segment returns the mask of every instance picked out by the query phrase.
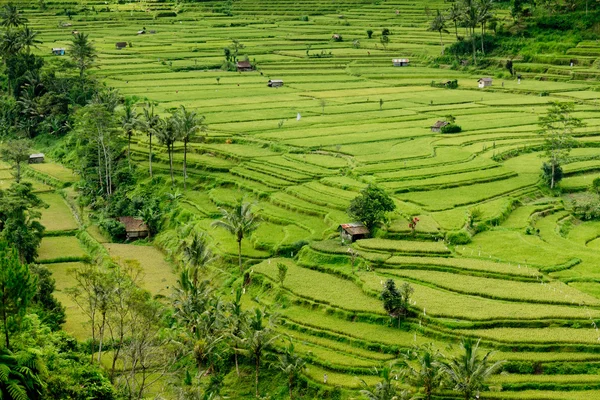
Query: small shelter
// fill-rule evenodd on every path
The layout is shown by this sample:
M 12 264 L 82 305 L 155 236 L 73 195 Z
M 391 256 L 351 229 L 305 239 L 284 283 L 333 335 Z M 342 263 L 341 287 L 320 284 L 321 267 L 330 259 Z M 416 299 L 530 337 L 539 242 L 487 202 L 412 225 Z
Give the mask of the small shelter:
M 284 85 L 283 80 L 269 80 L 268 83 L 268 87 L 279 87 Z
M 73 29 L 72 34 L 75 35 L 79 34 L 79 31 L 78 30 L 74 30 Z
M 64 22 L 59 25 L 62 27 L 71 27 L 72 25 L 72 23 Z
M 370 233 L 369 229 L 365 225 L 361 223 L 353 222 L 355 223 L 347 223 L 339 225 L 338 230 L 343 240 L 346 241 L 353 242 L 357 240 L 366 238 Z
M 492 78 L 488 77 L 483 77 L 485 78 L 481 78 L 478 80 L 478 84 L 479 88 L 489 87 L 492 86 Z
M 393 62 L 393 66 L 398 67 L 404 67 L 409 65 L 409 59 L 393 59 L 392 62 Z
M 128 216 L 123 217 L 119 217 L 118 220 L 125 226 L 126 234 L 128 240 L 132 239 L 148 237 L 149 231 L 148 226 L 144 223 L 142 219 L 134 217 Z
M 28 163 L 31 164 L 43 163 L 44 161 L 44 157 L 45 157 L 43 153 L 39 153 L 35 154 L 31 154 L 29 157 Z
M 237 70 L 241 72 L 246 71 L 252 71 L 253 68 L 251 63 L 249 62 L 251 61 L 238 61 L 237 64 Z
M 137 35 L 147 34 L 146 33 L 146 31 L 144 30 L 139 30 L 141 31 L 137 31 Z
M 149 34 L 156 34 L 156 30 L 149 30 Z
M 116 49 L 122 49 L 126 47 L 127 47 L 127 42 L 116 42 L 115 47 L 116 45 Z
M 65 55 L 65 48 L 52 48 L 52 54 L 57 56 L 61 56 Z
M 438 120 L 435 124 L 431 126 L 431 132 L 440 133 L 442 128 L 449 124 L 447 121 L 442 121 Z

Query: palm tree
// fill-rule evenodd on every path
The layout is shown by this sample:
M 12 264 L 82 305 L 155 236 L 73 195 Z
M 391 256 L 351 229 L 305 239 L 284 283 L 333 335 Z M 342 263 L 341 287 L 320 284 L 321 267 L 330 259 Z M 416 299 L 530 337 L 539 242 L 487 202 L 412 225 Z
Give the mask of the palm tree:
M 4 6 L 0 11 L 0 26 L 7 28 L 11 28 L 12 27 L 16 28 L 24 24 L 28 21 L 18 10 L 16 6 L 11 3 Z
M 131 150 L 131 140 L 135 129 L 139 126 L 140 122 L 138 115 L 133 106 L 133 102 L 130 98 L 126 98 L 124 105 L 123 114 L 120 120 L 122 129 L 126 133 L 128 141 L 128 150 L 127 152 L 129 169 L 131 172 L 131 156 L 130 158 Z
M 485 54 L 484 47 L 484 39 L 486 23 L 493 17 L 492 8 L 493 10 L 493 0 L 478 0 L 477 4 L 478 14 L 479 23 L 481 24 L 481 48 L 482 54 Z
M 186 189 L 187 167 L 187 147 L 189 142 L 193 140 L 197 132 L 206 130 L 206 126 L 204 123 L 205 116 L 197 116 L 196 112 L 186 110 L 183 104 L 175 116 L 175 121 L 179 136 L 184 145 L 183 172 L 184 186 L 184 190 Z
M 229 322 L 230 328 L 229 337 L 234 343 L 233 350 L 234 348 L 234 356 L 237 376 L 240 376 L 238 360 L 238 354 L 239 350 L 237 345 L 243 341 L 242 333 L 247 329 L 249 316 L 247 312 L 243 311 L 242 306 L 241 299 L 243 291 L 241 286 L 236 288 L 234 300 L 229 304 Z
M 454 2 L 448 10 L 448 20 L 452 21 L 455 27 L 455 34 L 457 39 L 459 38 L 458 33 L 458 24 L 461 19 L 462 15 L 462 13 L 460 7 L 458 3 Z
M 172 185 L 174 187 L 173 160 L 173 148 L 174 144 L 178 139 L 178 133 L 175 127 L 174 121 L 173 117 L 163 119 L 159 119 L 158 128 L 156 132 L 159 142 L 167 147 L 168 156 L 169 158 L 170 174 Z
M 412 387 L 422 388 L 424 393 L 423 398 L 426 400 L 430 400 L 434 389 L 440 387 L 443 380 L 443 376 L 441 367 L 443 358 L 442 354 L 430 344 L 429 344 L 416 349 L 407 356 L 407 361 L 404 368 L 404 373 Z M 416 368 L 414 365 L 413 359 L 416 359 Z
M 185 267 L 189 269 L 192 275 L 191 276 L 194 286 L 198 283 L 198 274 L 199 270 L 205 270 L 208 264 L 210 264 L 214 259 L 213 255 L 207 244 L 204 234 L 199 234 L 195 231 L 181 242 L 180 249 L 185 266 Z
M 471 39 L 472 44 L 473 60 L 474 64 L 477 64 L 476 55 L 475 30 L 480 21 L 479 11 L 475 2 L 477 0 L 462 0 L 461 7 L 461 11 L 462 19 L 465 25 L 469 32 Z
M 435 19 L 431 23 L 427 31 L 435 31 L 439 32 L 440 38 L 441 49 L 441 54 L 444 55 L 444 46 L 442 38 L 442 33 L 450 33 L 446 28 L 446 20 L 443 14 L 442 14 L 438 8 Z
M 72 42 L 69 48 L 69 51 L 73 60 L 77 66 L 81 82 L 83 83 L 84 75 L 85 71 L 92 66 L 97 55 L 94 46 L 88 39 L 88 35 L 80 32 L 73 35 Z
M 231 234 L 235 236 L 238 246 L 238 257 L 240 273 L 243 274 L 242 258 L 241 251 L 241 245 L 243 238 L 251 233 L 258 228 L 259 220 L 251 211 L 252 204 L 250 203 L 239 201 L 237 205 L 231 210 L 220 208 L 222 215 L 221 219 L 212 223 L 212 226 L 224 228 Z
M 295 384 L 296 379 L 300 373 L 302 373 L 305 369 L 306 362 L 299 356 L 295 353 L 293 344 L 290 340 L 290 343 L 283 354 L 279 356 L 279 362 L 277 365 L 278 367 L 288 379 L 288 384 L 289 394 L 290 400 L 293 400 L 293 388 Z
M 274 316 L 270 316 L 266 324 L 264 320 L 265 315 L 258 307 L 250 321 L 248 328 L 245 332 L 243 342 L 245 346 L 245 351 L 248 355 L 253 357 L 255 362 L 255 391 L 256 397 L 259 397 L 258 387 L 259 381 L 259 372 L 263 354 L 279 337 L 275 332 L 273 328 L 275 324 Z
M 489 359 L 491 352 L 489 352 L 481 359 L 478 354 L 480 339 L 474 342 L 472 338 L 463 338 L 460 347 L 463 351 L 463 353 L 442 364 L 441 368 L 446 375 L 454 390 L 460 392 L 465 400 L 471 400 L 476 393 L 483 388 L 487 379 L 501 367 L 504 361 L 498 361 L 492 364 Z
M 14 355 L 10 350 L 3 348 L 0 351 L 0 398 L 8 400 L 24 400 L 28 399 L 41 398 L 44 385 L 40 378 L 40 374 L 45 369 L 38 355 L 31 352 L 22 352 Z
M 30 53 L 30 47 L 38 48 L 37 44 L 41 44 L 43 42 L 37 39 L 38 33 L 27 26 L 26 25 L 23 29 L 18 32 L 19 40 L 21 47 L 25 49 L 28 54 Z
M 152 177 L 152 138 L 156 131 L 160 120 L 159 116 L 155 115 L 154 110 L 154 104 L 148 103 L 144 109 L 144 121 L 143 128 L 145 132 L 149 138 L 149 172 L 151 179 Z
M 382 380 L 372 388 L 362 379 L 360 383 L 362 388 L 360 392 L 367 400 L 401 400 L 408 399 L 408 391 L 401 391 L 397 384 L 394 380 L 397 380 L 399 374 L 398 371 L 394 370 L 391 365 L 387 365 L 379 370 L 375 367 L 374 371 Z

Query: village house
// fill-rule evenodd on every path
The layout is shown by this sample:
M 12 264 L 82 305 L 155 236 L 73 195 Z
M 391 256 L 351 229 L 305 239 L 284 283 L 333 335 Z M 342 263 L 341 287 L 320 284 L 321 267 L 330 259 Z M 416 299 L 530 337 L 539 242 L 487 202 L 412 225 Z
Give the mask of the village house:
M 431 132 L 440 133 L 442 128 L 448 125 L 449 123 L 446 121 L 442 121 L 438 120 L 435 124 L 431 126 Z
M 492 78 L 488 77 L 483 77 L 485 78 L 481 78 L 478 80 L 478 84 L 479 88 L 489 87 L 492 86 Z
M 393 62 L 393 66 L 398 67 L 404 67 L 409 65 L 409 59 L 393 59 L 392 62 Z
M 251 65 L 250 61 L 238 61 L 237 64 L 237 71 L 242 72 L 248 71 L 252 71 L 253 70 L 252 63 Z
M 123 217 L 119 217 L 118 219 L 125 227 L 127 240 L 147 237 L 149 234 L 149 230 L 148 226 L 144 223 L 142 219 L 128 216 Z
M 31 154 L 29 157 L 28 163 L 31 164 L 43 163 L 44 161 L 44 154 L 40 153 L 36 153 L 38 154 Z
M 338 230 L 340 233 L 342 240 L 346 242 L 351 242 L 368 237 L 370 233 L 369 229 L 363 224 L 354 222 L 355 223 L 347 223 L 339 225 Z
M 65 55 L 65 48 L 52 48 L 52 54 L 57 56 L 61 56 Z
M 271 87 L 279 87 L 283 86 L 283 80 L 269 80 L 268 82 L 268 86 Z

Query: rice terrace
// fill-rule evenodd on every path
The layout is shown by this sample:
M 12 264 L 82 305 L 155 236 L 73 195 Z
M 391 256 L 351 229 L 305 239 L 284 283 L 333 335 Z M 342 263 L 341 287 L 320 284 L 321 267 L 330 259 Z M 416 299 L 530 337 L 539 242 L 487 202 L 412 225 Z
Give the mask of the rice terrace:
M 16 0 L 0 5 L 0 300 L 0 399 L 461 399 L 600 400 L 600 21 L 600 4 L 583 0 L 371 0 L 323 1 Z

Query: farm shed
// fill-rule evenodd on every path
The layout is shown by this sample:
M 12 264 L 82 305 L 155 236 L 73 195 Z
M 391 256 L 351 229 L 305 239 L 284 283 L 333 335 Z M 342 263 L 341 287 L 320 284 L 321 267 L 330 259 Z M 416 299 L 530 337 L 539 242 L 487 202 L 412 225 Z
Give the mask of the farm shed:
M 118 220 L 125 226 L 127 238 L 128 240 L 131 239 L 147 237 L 149 235 L 149 231 L 148 226 L 144 223 L 142 219 L 127 216 L 125 217 L 119 217 Z
M 61 56 L 65 55 L 65 48 L 52 48 L 52 54 L 54 55 Z
M 28 159 L 29 164 L 33 164 L 42 163 L 44 162 L 44 154 L 42 153 L 38 153 L 36 154 L 31 154 L 29 157 L 29 161 Z
M 127 42 L 116 42 L 115 46 L 116 46 L 117 49 L 121 49 L 127 47 Z
M 483 77 L 485 78 L 481 78 L 478 80 L 478 84 L 479 88 L 489 87 L 492 86 L 492 78 L 488 77 Z
M 251 61 L 238 61 L 237 64 L 237 70 L 241 72 L 242 71 L 252 71 L 253 68 L 251 63 L 249 62 Z
M 283 80 L 269 80 L 268 82 L 268 86 L 271 87 L 278 87 L 283 86 Z
M 449 124 L 448 122 L 444 121 L 438 121 L 433 125 L 431 127 L 431 132 L 434 132 L 439 133 L 443 127 Z
M 397 67 L 401 67 L 408 66 L 409 64 L 409 59 L 393 59 L 392 62 L 393 62 L 393 66 Z
M 354 222 L 355 223 L 348 223 L 339 225 L 338 230 L 340 233 L 343 240 L 353 242 L 359 239 L 367 238 L 370 233 L 367 227 L 363 224 Z
M 145 30 L 141 30 L 137 32 L 137 35 L 146 34 L 146 31 Z

